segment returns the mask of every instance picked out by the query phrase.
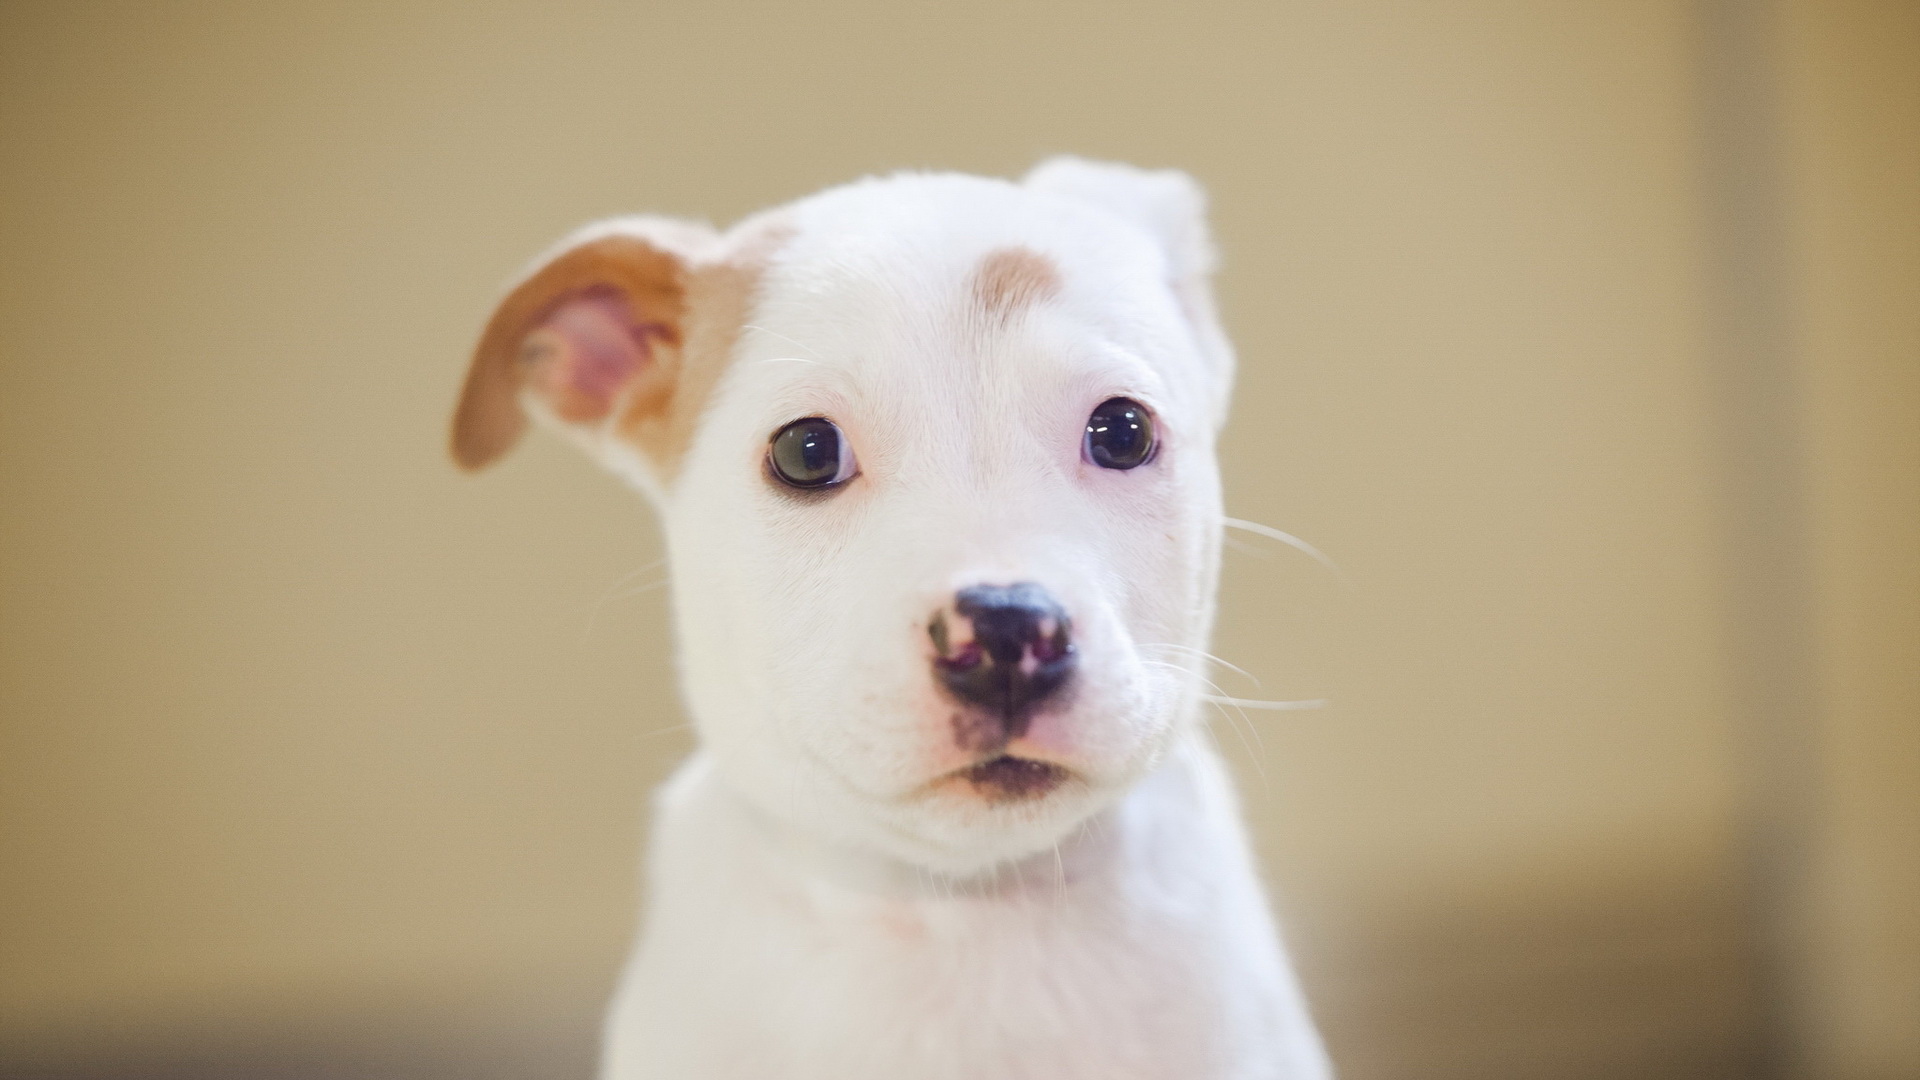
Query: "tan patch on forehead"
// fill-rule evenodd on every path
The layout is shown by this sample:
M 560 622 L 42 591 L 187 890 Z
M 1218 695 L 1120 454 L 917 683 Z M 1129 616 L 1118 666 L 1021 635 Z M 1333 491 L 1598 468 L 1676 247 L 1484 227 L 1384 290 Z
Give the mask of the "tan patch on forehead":
M 686 319 L 681 346 L 673 360 L 679 367 L 663 395 L 635 395 L 620 412 L 619 430 L 647 453 L 665 482 L 676 476 L 714 389 L 731 362 L 735 345 L 748 319 L 767 263 L 792 236 L 792 228 L 776 219 L 748 229 L 724 257 L 687 268 L 684 277 Z
M 990 252 L 982 261 L 972 276 L 972 295 L 977 305 L 987 314 L 1001 318 L 1009 317 L 1032 305 L 1056 296 L 1061 288 L 1061 280 L 1057 266 L 1045 256 L 1026 247 L 1007 247 Z

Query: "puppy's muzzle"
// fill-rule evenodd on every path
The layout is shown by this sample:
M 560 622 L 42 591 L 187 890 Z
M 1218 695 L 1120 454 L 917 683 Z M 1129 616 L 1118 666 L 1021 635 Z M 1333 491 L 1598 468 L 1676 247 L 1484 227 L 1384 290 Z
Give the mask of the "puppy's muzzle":
M 1063 608 L 1038 584 L 1020 583 L 1009 585 L 977 585 L 958 590 L 950 607 L 934 614 L 928 629 L 935 648 L 934 669 L 936 680 L 955 698 L 988 714 L 1001 729 L 995 733 L 1001 741 L 1023 735 L 1034 708 L 1066 685 L 1076 665 L 1070 622 Z

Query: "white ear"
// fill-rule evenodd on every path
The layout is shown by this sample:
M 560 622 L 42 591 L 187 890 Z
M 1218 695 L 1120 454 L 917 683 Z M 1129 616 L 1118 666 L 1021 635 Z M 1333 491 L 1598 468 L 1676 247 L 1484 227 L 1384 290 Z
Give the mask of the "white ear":
M 1189 175 L 1175 170 L 1145 170 L 1126 165 L 1065 156 L 1048 159 L 1031 170 L 1023 182 L 1029 187 L 1094 205 L 1149 231 L 1162 246 L 1176 277 L 1206 276 L 1214 269 L 1214 254 L 1206 225 L 1206 199 L 1203 191 Z
M 1189 175 L 1175 170 L 1144 170 L 1130 166 L 1065 156 L 1044 160 L 1025 177 L 1025 186 L 1094 206 L 1147 232 L 1160 246 L 1167 260 L 1171 286 L 1192 326 L 1199 347 L 1214 376 L 1214 417 L 1216 429 L 1225 420 L 1235 361 L 1232 348 L 1220 326 L 1212 295 L 1211 276 L 1217 260 L 1207 225 L 1205 193 Z

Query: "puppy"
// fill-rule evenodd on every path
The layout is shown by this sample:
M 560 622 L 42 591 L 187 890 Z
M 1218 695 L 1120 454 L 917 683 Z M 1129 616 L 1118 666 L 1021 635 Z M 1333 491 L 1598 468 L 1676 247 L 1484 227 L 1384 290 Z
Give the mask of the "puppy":
M 614 219 L 581 229 L 541 257 L 498 306 L 479 341 L 453 426 L 454 458 L 474 470 L 507 452 L 532 416 L 646 493 L 664 521 L 683 690 L 701 747 L 658 796 L 644 928 L 607 1020 L 603 1078 L 830 1080 L 1324 1078 L 1330 1070 L 1272 925 L 1226 772 L 1201 729 L 1202 662 L 1213 616 L 1223 510 L 1213 440 L 1226 414 L 1234 359 L 1214 315 L 1203 195 L 1185 175 L 1060 158 L 1019 181 L 918 174 L 859 181 L 750 218 L 726 232 L 658 216 Z

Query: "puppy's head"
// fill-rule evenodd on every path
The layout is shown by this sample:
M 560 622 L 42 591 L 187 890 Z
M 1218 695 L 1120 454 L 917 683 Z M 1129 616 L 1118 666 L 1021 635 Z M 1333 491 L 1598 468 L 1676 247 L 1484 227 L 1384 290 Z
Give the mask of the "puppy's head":
M 1221 513 L 1212 439 L 1225 410 L 1233 359 L 1213 317 L 1202 198 L 1184 175 L 1058 159 L 1016 183 L 943 174 L 861 181 L 748 220 L 725 234 L 665 218 L 618 219 L 583 230 L 553 249 L 503 301 L 483 334 L 454 424 L 454 457 L 474 469 L 505 453 L 533 415 L 648 492 L 665 521 L 686 694 L 703 741 L 732 788 L 767 811 L 830 841 L 862 845 L 940 872 L 967 873 L 1050 846 L 1149 770 L 1197 710 L 1197 654 L 1211 623 Z

